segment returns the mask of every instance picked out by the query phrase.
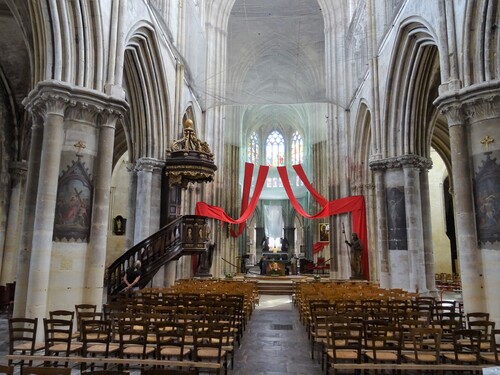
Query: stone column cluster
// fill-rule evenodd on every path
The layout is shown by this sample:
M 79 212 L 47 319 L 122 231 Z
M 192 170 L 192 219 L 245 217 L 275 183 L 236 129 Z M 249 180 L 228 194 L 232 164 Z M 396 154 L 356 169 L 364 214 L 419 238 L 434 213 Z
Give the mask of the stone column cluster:
M 380 281 L 382 288 L 403 288 L 424 293 L 434 290 L 434 283 L 429 280 L 430 274 L 434 277 L 432 253 L 432 237 L 424 239 L 424 229 L 428 224 L 423 221 L 428 218 L 430 210 L 429 199 L 422 196 L 429 193 L 425 187 L 427 183 L 427 172 L 432 166 L 431 160 L 415 155 L 406 155 L 404 156 L 378 160 L 370 162 L 370 166 L 374 172 L 375 182 L 377 211 L 379 215 L 378 225 Z M 399 202 L 393 202 L 394 198 L 388 195 L 388 189 L 396 189 L 401 193 L 397 198 Z M 390 242 L 391 232 L 398 231 L 398 241 Z M 400 224 L 395 228 L 396 222 Z M 432 236 L 429 231 L 428 236 Z M 404 211 L 404 217 L 401 216 Z
M 500 85 L 497 80 L 490 83 L 475 85 L 459 91 L 447 92 L 440 96 L 435 103 L 448 120 L 452 161 L 452 184 L 459 264 L 465 311 L 489 311 L 492 319 L 498 321 L 500 317 L 500 308 L 497 303 L 500 297 L 500 274 L 498 270 L 500 266 L 500 220 L 488 211 L 490 197 L 495 196 L 494 202 L 498 202 L 500 170 L 500 131 L 498 124 L 500 117 Z M 494 220 L 487 222 L 490 217 Z
M 111 173 L 115 123 L 127 110 L 126 102 L 97 92 L 54 81 L 40 82 L 23 102 L 27 110 L 32 114 L 33 122 L 30 157 L 29 161 L 22 237 L 18 259 L 16 295 L 14 311 L 15 316 L 46 317 L 48 311 L 62 304 L 71 304 L 73 300 L 88 303 L 101 303 L 103 282 L 109 209 L 109 189 Z M 62 242 L 54 238 L 55 215 L 60 174 L 68 167 L 61 163 L 63 152 L 76 152 L 77 159 L 84 158 L 93 182 L 92 214 L 88 241 Z M 65 288 L 52 288 L 53 283 L 60 285 L 65 271 L 71 271 L 71 280 L 66 280 Z M 72 255 L 75 250 L 82 255 L 75 259 L 66 259 L 65 250 Z M 54 250 L 65 254 L 54 259 Z

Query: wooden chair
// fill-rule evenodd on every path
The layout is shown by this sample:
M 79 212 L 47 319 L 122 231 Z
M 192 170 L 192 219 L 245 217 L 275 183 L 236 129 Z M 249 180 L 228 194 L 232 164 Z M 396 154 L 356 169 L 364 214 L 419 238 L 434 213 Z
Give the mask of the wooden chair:
M 191 349 L 186 346 L 185 338 L 186 336 L 186 324 L 170 321 L 158 321 L 155 326 L 156 334 L 156 359 L 175 359 L 181 361 L 191 354 Z
M 81 328 L 82 346 L 82 356 L 87 357 L 98 357 L 108 358 L 113 355 L 117 355 L 121 347 L 116 343 L 112 343 L 112 329 L 111 322 L 98 319 L 95 320 L 83 320 Z M 82 363 L 82 370 L 85 370 L 87 366 L 85 363 Z M 91 371 L 93 372 L 95 365 L 91 364 Z M 103 364 L 103 369 L 107 370 L 107 364 Z
M 373 325 L 369 327 L 368 333 L 368 337 L 365 341 L 366 348 L 365 357 L 370 361 L 374 363 L 401 363 L 401 335 L 399 329 L 394 325 Z
M 490 349 L 491 337 L 492 333 L 495 328 L 495 322 L 491 321 L 486 321 L 478 320 L 476 321 L 471 321 L 467 324 L 469 324 L 469 329 L 477 330 L 481 331 L 481 350 L 487 351 Z
M 443 314 L 453 313 L 457 313 L 457 310 L 456 301 L 436 301 L 434 306 L 433 317 L 435 319 L 443 319 Z
M 145 359 L 149 357 L 153 357 L 157 348 L 153 345 L 149 345 L 147 340 L 149 324 L 145 321 L 129 318 L 120 320 L 118 322 L 119 344 L 120 348 L 119 352 L 120 358 L 128 358 L 135 357 L 141 359 Z
M 500 329 L 496 329 L 492 331 L 490 339 L 490 347 L 488 352 L 481 351 L 481 359 L 484 363 L 493 364 L 500 367 Z
M 71 368 L 65 367 L 30 367 L 26 366 L 21 369 L 21 375 L 71 375 Z
M 360 324 L 355 324 L 348 323 L 345 325 L 332 325 L 328 327 L 328 331 L 326 349 L 326 373 L 328 374 L 332 364 L 343 362 L 352 363 L 361 363 L 362 359 L 362 348 L 363 326 Z M 338 373 L 334 367 L 334 374 Z
M 83 340 L 82 329 L 83 322 L 89 320 L 102 320 L 102 313 L 94 311 L 82 311 L 77 314 L 77 331 L 74 332 L 73 337 L 76 338 L 81 341 Z
M 195 322 L 193 324 L 194 344 L 194 348 L 193 352 L 195 361 L 208 361 L 220 364 L 220 367 L 216 369 L 204 369 L 202 372 L 214 370 L 219 375 L 223 369 L 225 374 L 227 374 L 227 353 L 222 347 L 228 342 L 226 341 L 230 330 L 228 325 L 223 323 L 211 323 Z
M 75 316 L 75 312 L 70 310 L 51 310 L 53 311 L 49 311 L 49 317 L 50 319 L 67 320 L 73 320 Z
M 73 354 L 81 354 L 82 344 L 77 342 L 72 342 L 73 320 L 55 319 L 50 319 L 44 318 L 45 346 L 45 355 L 49 356 L 53 355 L 56 356 L 60 355 L 67 357 Z M 58 366 L 58 362 L 54 362 L 53 366 Z M 68 367 L 68 362 L 65 362 L 64 367 Z
M 325 309 L 321 309 L 317 308 L 312 316 L 312 320 L 310 332 L 311 342 L 311 359 L 314 359 L 315 352 L 322 352 L 327 340 L 327 330 L 330 320 L 330 318 L 334 312 L 327 307 Z
M 398 322 L 398 326 L 400 330 L 402 337 L 402 349 L 407 350 L 412 350 L 414 346 L 413 347 L 412 330 L 419 328 L 424 328 L 428 327 L 428 322 L 416 319 L 404 319 Z
M 11 375 L 13 375 L 14 371 L 14 366 L 8 365 L 4 365 L 0 364 L 0 374 Z
M 413 328 L 410 332 L 412 342 L 413 352 L 403 354 L 403 359 L 407 362 L 411 362 L 419 364 L 423 364 L 436 365 L 440 363 L 440 352 L 441 330 L 440 328 L 419 327 L 417 328 Z
M 470 328 L 469 325 L 470 322 L 475 321 L 489 321 L 490 315 L 489 313 L 485 312 L 471 312 L 466 314 L 466 318 L 467 328 Z
M 444 353 L 443 357 L 455 364 L 469 364 L 476 365 L 480 363 L 481 359 L 480 355 L 481 353 L 481 330 L 462 329 L 454 330 L 453 339 L 454 348 L 453 353 Z
M 461 323 L 459 321 L 451 319 L 444 319 L 442 320 L 436 320 L 432 321 L 431 325 L 433 328 L 437 328 L 441 329 L 441 340 L 440 349 L 443 351 L 454 351 L 454 332 L 459 329 L 462 329 Z
M 42 350 L 45 346 L 44 342 L 37 342 L 36 337 L 38 322 L 38 318 L 9 318 L 8 322 L 9 336 L 9 355 L 18 354 L 23 354 L 33 355 L 38 351 Z M 13 359 L 9 359 L 8 365 L 15 365 L 19 364 L 22 368 L 24 364 L 24 360 L 14 363 Z M 32 361 L 29 361 L 27 365 L 32 366 Z

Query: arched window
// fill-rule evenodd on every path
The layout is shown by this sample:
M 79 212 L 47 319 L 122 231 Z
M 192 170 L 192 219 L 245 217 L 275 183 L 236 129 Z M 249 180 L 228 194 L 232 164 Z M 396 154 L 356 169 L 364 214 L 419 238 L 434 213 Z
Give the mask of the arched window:
M 259 144 L 259 140 L 258 136 L 256 132 L 252 132 L 250 135 L 247 146 L 247 154 L 248 162 L 255 164 L 259 164 L 259 155 L 260 157 L 259 150 L 260 146 Z
M 292 136 L 291 141 L 291 159 L 292 165 L 301 164 L 303 163 L 304 152 L 303 151 L 303 140 L 299 132 L 295 131 Z
M 266 164 L 270 166 L 283 166 L 285 163 L 285 144 L 284 139 L 281 133 L 277 131 L 272 131 L 267 138 L 265 148 Z

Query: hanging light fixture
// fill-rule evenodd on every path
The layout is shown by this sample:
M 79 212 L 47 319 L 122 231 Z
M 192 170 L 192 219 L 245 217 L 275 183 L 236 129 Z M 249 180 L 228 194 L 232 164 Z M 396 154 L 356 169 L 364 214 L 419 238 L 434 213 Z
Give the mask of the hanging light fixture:
M 214 174 L 217 168 L 214 162 L 214 156 L 209 147 L 208 143 L 198 139 L 193 128 L 193 121 L 187 117 L 183 124 L 183 138 L 173 141 L 171 147 L 166 150 L 167 155 L 165 167 L 166 173 L 169 178 L 169 186 L 179 185 L 183 188 L 187 188 L 189 182 L 197 183 L 198 182 L 209 182 L 213 181 Z

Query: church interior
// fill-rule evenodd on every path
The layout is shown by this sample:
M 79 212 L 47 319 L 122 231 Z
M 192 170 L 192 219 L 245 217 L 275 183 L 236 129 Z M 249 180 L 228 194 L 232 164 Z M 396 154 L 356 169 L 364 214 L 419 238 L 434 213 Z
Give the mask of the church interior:
M 151 294 L 195 294 L 214 309 L 218 303 L 234 314 L 238 345 L 250 336 L 252 349 L 259 350 L 259 316 L 272 320 L 277 309 L 265 305 L 272 294 L 285 299 L 283 316 L 294 324 L 274 324 L 276 330 L 300 329 L 305 336 L 282 336 L 309 341 L 303 360 L 311 365 L 303 373 L 337 372 L 328 337 L 319 338 L 312 299 L 330 299 L 338 316 L 350 310 L 338 295 L 356 298 L 356 309 L 380 315 L 396 307 L 366 307 L 361 299 L 405 300 L 405 310 L 420 310 L 431 299 L 436 320 L 440 304 L 448 298 L 463 319 L 478 312 L 488 314 L 487 349 L 497 356 L 491 361 L 477 357 L 473 370 L 498 363 L 500 312 L 500 153 L 500 4 L 492 0 L 63 0 L 0 0 L 0 325 L 0 332 L 10 333 L 10 319 L 34 319 L 39 323 L 34 329 L 40 341 L 47 333 L 43 323 L 54 311 L 72 310 L 81 305 L 96 306 L 102 317 L 114 301 L 131 307 L 134 296 L 143 302 Z M 251 361 L 235 345 L 220 366 L 206 369 L 241 375 L 255 371 L 237 365 Z M 367 367 L 337 367 L 341 369 L 374 371 L 388 368 L 367 356 L 368 347 L 363 348 Z M 0 354 L 14 354 L 6 339 L 0 343 Z M 170 300 L 163 305 L 192 304 L 185 299 Z M 237 291 L 246 297 L 244 302 L 228 297 Z M 283 367 L 282 373 L 302 373 L 298 369 Z M 452 371 L 455 359 L 441 360 Z M 200 367 L 189 355 L 193 372 Z M 251 334 L 242 335 L 248 319 Z M 209 301 L 210 292 L 224 297 Z M 404 353 L 394 362 L 402 366 Z M 79 320 L 71 330 L 80 331 Z

